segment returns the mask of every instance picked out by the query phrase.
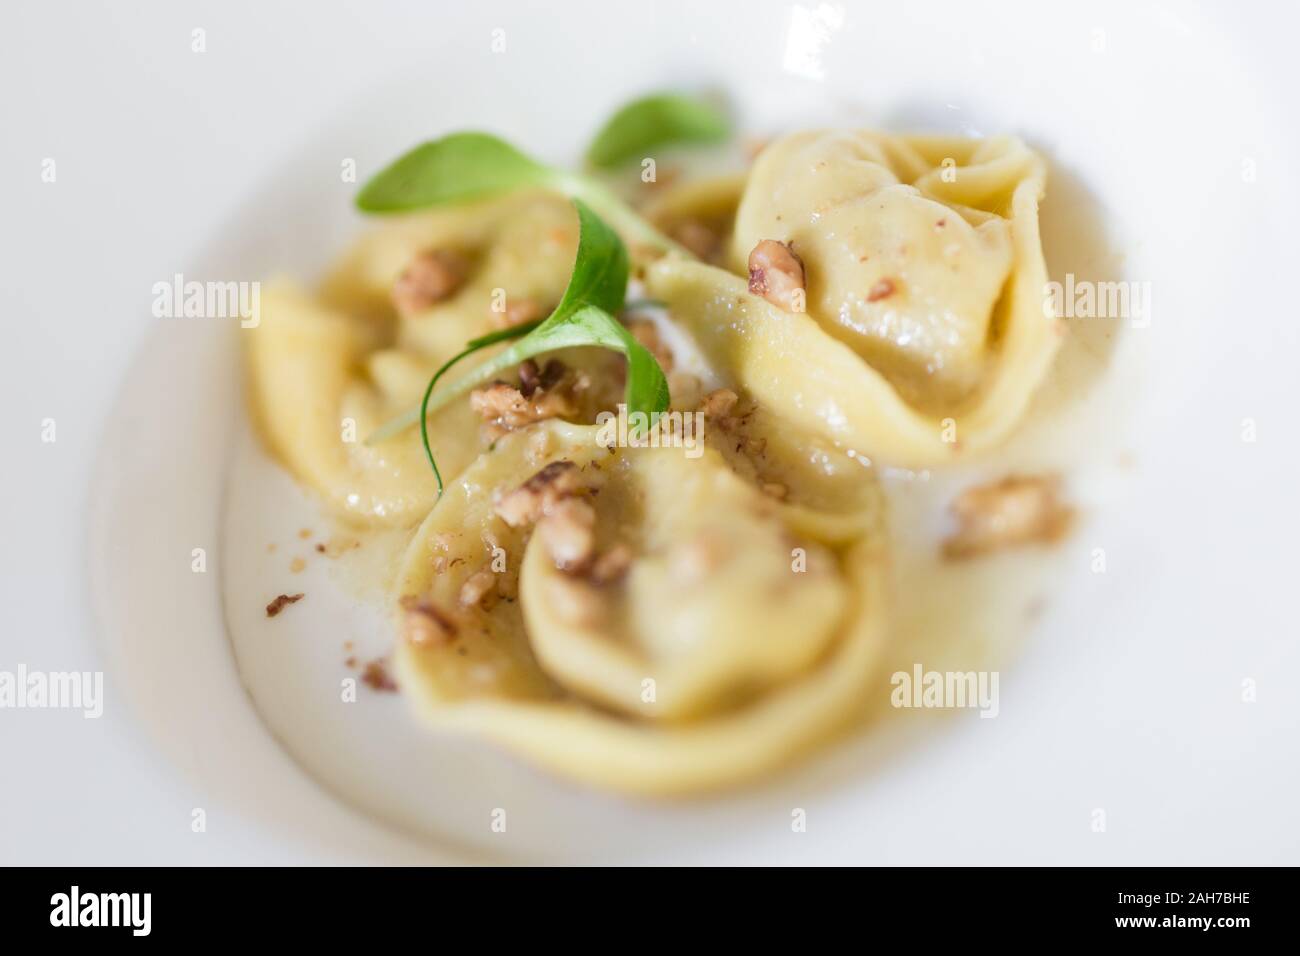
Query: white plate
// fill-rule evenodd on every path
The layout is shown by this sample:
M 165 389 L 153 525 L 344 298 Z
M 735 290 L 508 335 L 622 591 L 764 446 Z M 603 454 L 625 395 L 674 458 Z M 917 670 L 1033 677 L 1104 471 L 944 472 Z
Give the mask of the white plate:
M 142 290 L 178 269 L 190 277 L 255 279 L 280 268 L 311 278 L 356 229 L 339 163 L 355 157 L 362 177 L 415 140 L 467 125 L 499 131 L 543 156 L 566 161 L 609 107 L 644 88 L 712 83 L 735 96 L 748 126 L 759 131 L 847 118 L 888 127 L 1018 132 L 1048 154 L 1056 168 L 1044 214 L 1051 271 L 1106 272 L 1108 263 L 1069 261 L 1066 248 L 1120 248 L 1124 277 L 1152 283 L 1151 325 L 1125 329 L 1094 396 L 1109 403 L 1100 432 L 1061 435 L 1098 458 L 1081 469 L 1087 518 L 1028 643 L 1004 672 L 998 720 L 961 719 L 887 747 L 868 739 L 846 746 L 769 786 L 724 799 L 661 805 L 578 793 L 472 742 L 434 741 L 404 776 L 381 754 L 367 786 L 314 783 L 336 748 L 375 732 L 368 716 L 280 746 L 244 692 L 230 650 L 220 582 L 254 566 L 221 511 L 242 428 L 235 327 L 211 321 L 157 320 L 117 399 L 94 478 L 90 557 L 99 623 L 113 688 L 182 782 L 167 812 L 194 805 L 271 845 L 248 859 L 445 860 L 483 851 L 508 859 L 944 862 L 1295 862 L 1300 840 L 1295 818 L 1297 702 L 1284 680 L 1300 663 L 1287 596 L 1298 515 L 1289 488 L 1298 462 L 1288 420 L 1296 405 L 1295 328 L 1281 293 L 1296 194 L 1285 170 L 1295 134 L 1255 56 L 1280 47 L 1258 36 L 1242 48 L 1233 29 L 1193 9 L 1092 5 L 1073 17 L 1020 4 L 990 13 L 953 2 L 893 8 L 748 4 L 639 8 L 635 43 L 622 43 L 628 14 L 609 5 L 483 14 L 390 9 L 321 17 L 308 48 L 285 53 L 284 76 L 327 55 L 373 83 L 333 81 L 328 95 L 298 87 L 294 107 L 328 119 L 315 130 L 298 121 L 292 151 L 263 121 L 242 165 L 262 170 L 203 250 L 136 278 Z M 209 65 L 242 26 L 289 32 L 289 18 L 239 8 L 210 23 Z M 195 859 L 183 817 L 138 825 L 155 859 Z M 339 677 L 342 639 L 328 634 L 316 687 Z M 498 805 L 511 811 L 507 834 L 491 835 L 488 814 Z M 1106 227 L 1099 244 L 1070 234 L 1090 227 L 1089 209 Z M 279 541 L 304 516 L 277 509 Z M 378 722 L 394 698 L 359 701 Z M 808 833 L 791 832 L 792 808 L 808 810 Z M 206 548 L 208 572 L 191 572 L 193 548 Z M 22 809 L 39 807 L 40 784 L 27 784 Z M 403 815 L 414 802 L 425 806 L 427 827 Z M 1107 573 L 1091 572 L 1093 549 L 1105 549 Z M 149 197 L 148 177 L 136 175 L 129 194 Z M 1242 702 L 1242 681 L 1257 681 L 1257 702 Z M 506 52 L 490 52 L 494 28 L 505 30 Z M 328 580 L 307 578 L 302 589 L 324 594 Z M 90 741 L 60 733 L 62 752 Z M 33 752 L 47 725 L 29 722 Z M 1257 440 L 1242 441 L 1244 419 L 1254 420 Z M 1106 832 L 1092 830 L 1097 808 L 1106 810 Z M 16 843 L 35 859 L 40 841 Z

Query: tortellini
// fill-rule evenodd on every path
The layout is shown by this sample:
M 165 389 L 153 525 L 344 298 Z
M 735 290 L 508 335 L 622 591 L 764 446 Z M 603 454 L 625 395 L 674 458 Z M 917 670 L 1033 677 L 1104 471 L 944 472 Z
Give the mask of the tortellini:
M 1053 360 L 1063 330 L 1045 305 L 1046 273 L 1038 234 L 1037 205 L 1044 183 L 1043 161 L 1018 140 L 891 136 L 864 132 L 813 132 L 793 134 L 770 145 L 758 158 L 739 205 L 730 254 L 731 272 L 745 274 L 747 254 L 764 238 L 789 243 L 806 268 L 806 309 L 786 311 L 749 292 L 744 280 L 724 270 L 681 259 L 664 259 L 648 271 L 647 286 L 696 337 L 707 357 L 764 403 L 779 404 L 841 446 L 889 464 L 922 468 L 995 444 L 1013 427 Z
M 817 516 L 805 506 L 777 501 L 738 476 L 713 447 L 695 461 L 676 448 L 603 448 L 595 427 L 549 422 L 507 437 L 463 473 L 416 535 L 399 576 L 398 591 L 407 604 L 426 599 L 451 619 L 449 631 L 433 641 L 401 641 L 396 652 L 397 680 L 435 727 L 473 727 L 544 765 L 594 784 L 651 793 L 688 792 L 735 782 L 775 766 L 860 714 L 867 680 L 882 641 L 885 607 L 879 495 L 869 474 L 826 474 L 844 511 Z M 555 460 L 573 462 L 591 485 L 598 551 L 629 548 L 629 564 L 618 582 L 601 584 L 557 568 L 537 532 L 526 538 L 499 518 L 492 503 Z M 464 605 L 461 589 L 498 559 L 500 599 L 484 607 Z
M 909 383 L 914 394 L 936 387 L 955 398 L 969 392 L 979 381 L 993 309 L 1014 263 L 1009 222 L 999 217 L 984 217 L 976 224 L 897 177 L 878 137 L 859 133 L 800 133 L 775 143 L 757 160 L 737 216 L 732 255 L 740 265 L 761 239 L 777 237 L 790 243 L 808 264 L 807 310 L 877 367 Z
M 561 297 L 571 269 L 577 236 L 570 206 L 557 196 L 525 194 L 440 212 L 402 217 L 365 237 L 326 280 L 319 298 L 286 281 L 271 282 L 262 294 L 260 325 L 245 331 L 255 417 L 268 444 L 299 478 L 321 494 L 334 512 L 361 525 L 410 526 L 422 520 L 437 496 L 417 429 L 391 440 L 370 446 L 365 439 L 391 417 L 418 401 L 433 371 L 472 338 L 497 328 L 506 307 L 532 302 L 543 315 Z M 389 299 L 395 279 L 418 252 L 429 247 L 459 249 L 471 263 L 469 275 L 453 296 L 416 315 L 397 316 Z M 437 434 L 443 466 L 452 475 L 466 466 L 480 450 L 479 420 L 464 403 L 457 403 L 432 416 L 429 427 Z
M 321 496 L 335 513 L 361 523 L 407 525 L 425 515 L 434 502 L 434 490 L 425 478 L 429 469 L 417 436 L 371 447 L 363 439 L 383 422 L 396 403 L 365 376 L 367 330 L 351 317 L 325 308 L 292 284 L 280 282 L 263 290 L 260 326 L 249 331 L 249 367 L 256 417 L 265 440 L 290 469 Z M 454 454 L 462 468 L 472 455 L 473 424 L 465 408 L 453 407 L 437 416 L 436 428 L 471 439 L 457 442 Z M 382 353 L 369 358 L 375 366 L 385 361 Z

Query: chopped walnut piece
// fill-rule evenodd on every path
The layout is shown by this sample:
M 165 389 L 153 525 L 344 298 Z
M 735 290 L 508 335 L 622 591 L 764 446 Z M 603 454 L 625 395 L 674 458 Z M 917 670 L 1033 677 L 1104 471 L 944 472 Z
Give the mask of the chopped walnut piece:
M 492 322 L 495 327 L 499 329 L 509 328 L 539 319 L 545 314 L 541 305 L 535 300 L 528 298 L 513 298 L 507 297 L 504 310 L 499 311 L 495 309 L 491 310 Z
M 332 559 L 337 558 L 345 553 L 363 547 L 360 539 L 345 535 L 331 537 L 327 542 L 318 542 L 315 547 L 316 552 L 323 554 Z
M 394 692 L 398 690 L 398 686 L 389 673 L 387 663 L 383 658 L 368 661 L 361 676 L 362 681 L 376 691 L 389 692 Z
M 725 388 L 715 390 L 705 395 L 700 404 L 699 409 L 707 418 L 720 419 L 728 417 L 738 402 L 738 397 L 735 392 Z
M 490 608 L 495 602 L 498 595 L 496 587 L 499 576 L 489 568 L 482 568 L 469 577 L 462 585 L 458 596 L 459 604 L 466 608 L 476 607 Z
M 555 565 L 562 570 L 572 572 L 582 571 L 588 566 L 594 554 L 594 540 L 595 511 L 587 501 L 576 497 L 568 497 L 560 500 L 547 510 L 538 523 L 536 532 L 541 538 L 542 543 Z
M 521 363 L 518 370 L 520 381 L 520 393 L 526 397 L 530 397 L 539 390 L 553 389 L 564 381 L 568 370 L 564 363 L 554 359 L 548 361 L 544 367 L 540 369 L 534 360 L 528 359 Z
M 869 291 L 867 297 L 867 302 L 875 302 L 888 297 L 894 294 L 897 288 L 896 284 L 892 279 L 884 278 L 876 282 Z
M 408 316 L 417 314 L 452 295 L 462 284 L 468 272 L 468 262 L 461 254 L 452 250 L 435 249 L 422 252 L 416 255 L 395 282 L 392 291 L 392 300 L 400 315 Z
M 631 319 L 626 324 L 631 335 L 653 355 L 666 375 L 673 370 L 674 359 L 673 353 L 661 339 L 658 328 L 654 322 L 646 319 Z
M 548 464 L 518 487 L 502 497 L 495 507 L 496 514 L 512 527 L 522 527 L 535 521 L 559 501 L 582 490 L 585 486 L 580 470 L 573 461 L 561 460 Z
M 804 311 L 796 306 L 795 293 L 805 289 L 805 273 L 802 261 L 793 251 L 789 245 L 775 240 L 766 239 L 760 241 L 751 252 L 748 259 L 749 277 L 749 292 L 786 311 Z
M 293 595 L 281 594 L 276 597 L 271 603 L 266 606 L 266 613 L 267 617 L 275 617 L 287 606 L 300 600 L 305 596 L 302 592 Z
M 633 556 L 631 549 L 626 545 L 620 543 L 599 556 L 591 566 L 589 576 L 593 583 L 600 585 L 610 584 L 624 576 L 630 568 Z
M 483 417 L 496 438 L 505 433 L 550 418 L 575 416 L 578 409 L 573 387 L 566 387 L 561 382 L 545 388 L 546 377 L 544 372 L 541 380 L 525 385 L 528 393 L 502 382 L 496 382 L 485 388 L 472 391 L 470 399 L 472 409 Z M 556 362 L 547 364 L 548 371 Z M 569 383 L 580 388 L 582 383 Z
M 541 374 L 535 361 L 528 359 L 521 363 L 518 370 L 520 382 L 520 394 L 525 397 L 531 396 L 541 385 Z
M 432 602 L 427 600 L 418 600 L 410 596 L 403 598 L 401 603 L 404 610 L 403 629 L 403 637 L 408 643 L 418 646 L 435 646 L 447 644 L 457 636 L 458 628 L 456 622 L 445 612 Z
M 495 382 L 485 388 L 473 390 L 470 397 L 471 408 L 486 420 L 504 423 L 508 421 L 520 425 L 528 423 L 531 413 L 531 404 L 520 391 L 504 382 Z
M 1055 542 L 1065 535 L 1073 519 L 1073 510 L 1058 499 L 1060 479 L 1053 476 L 1009 476 L 999 481 L 966 489 L 952 504 L 951 510 L 959 522 L 959 530 L 943 542 L 943 555 L 949 559 L 963 559 L 1022 544 Z

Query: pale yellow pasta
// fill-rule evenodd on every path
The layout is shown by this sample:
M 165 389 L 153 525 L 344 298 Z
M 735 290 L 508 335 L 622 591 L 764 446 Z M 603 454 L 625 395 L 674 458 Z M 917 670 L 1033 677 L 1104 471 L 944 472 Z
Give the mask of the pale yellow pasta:
M 666 301 L 720 373 L 741 383 L 760 404 L 779 406 L 804 428 L 815 430 L 844 448 L 890 464 L 918 467 L 944 463 L 957 454 L 992 447 L 1013 428 L 1054 359 L 1061 333 L 1058 320 L 1044 309 L 1045 272 L 1036 214 L 1044 177 L 1042 161 L 1017 140 L 896 137 L 865 133 L 803 133 L 776 142 L 761 155 L 741 203 L 732 244 L 732 268 L 742 272 L 748 252 L 761 238 L 789 242 L 803 259 L 807 276 L 806 312 L 785 311 L 750 293 L 743 277 L 681 258 L 661 260 L 646 275 L 649 293 Z
M 674 448 L 603 449 L 597 442 L 598 429 L 551 422 L 507 437 L 465 472 L 416 535 L 399 574 L 398 593 L 454 609 L 463 583 L 492 562 L 495 547 L 507 556 L 500 585 L 513 600 L 458 611 L 456 640 L 440 645 L 398 644 L 397 679 L 435 727 L 473 727 L 537 762 L 590 782 L 643 792 L 674 793 L 726 785 L 783 762 L 856 715 L 884 629 L 884 592 L 881 527 L 874 483 L 859 476 L 856 506 L 868 531 L 848 541 L 823 542 L 803 533 L 785 505 L 765 497 L 733 474 L 713 450 L 693 461 Z M 558 571 L 533 536 L 528 542 L 493 513 L 491 502 L 552 460 L 574 461 L 601 490 L 594 498 L 602 547 L 622 542 L 635 554 L 624 585 L 595 593 L 605 615 L 593 624 L 573 615 L 576 588 L 589 588 Z
M 261 323 L 246 334 L 248 361 L 255 415 L 267 444 L 303 482 L 315 490 L 335 513 L 357 523 L 402 525 L 418 521 L 434 504 L 435 494 L 417 434 L 409 434 L 401 440 L 371 447 L 363 439 L 391 414 L 392 402 L 359 373 L 365 356 L 366 332 L 354 319 L 323 307 L 302 290 L 290 284 L 276 282 L 262 291 Z M 453 406 L 437 416 L 439 433 L 460 435 L 447 459 L 450 468 L 462 467 L 474 455 L 474 424 L 464 406 Z
M 572 586 L 567 574 L 557 569 L 535 537 L 529 546 L 522 572 L 521 599 L 534 650 L 546 670 L 589 699 L 651 719 L 673 719 L 707 714 L 741 693 L 755 693 L 799 673 L 819 657 L 834 638 L 846 604 L 845 584 L 835 576 L 829 552 L 817 542 L 802 541 L 804 570 L 791 573 L 793 537 L 772 500 L 734 475 L 713 451 L 699 461 L 687 459 L 678 448 L 629 450 L 595 502 L 603 520 L 619 522 L 634 509 L 645 518 L 630 530 L 638 556 L 607 619 L 593 622 L 565 618 L 563 593 Z M 654 680 L 655 697 L 649 702 L 642 691 L 645 680 Z
M 504 199 L 396 219 L 364 237 L 328 277 L 318 298 L 287 282 L 272 283 L 263 291 L 260 326 L 245 331 L 255 416 L 269 445 L 337 514 L 359 524 L 400 526 L 418 523 L 435 503 L 436 489 L 416 428 L 382 444 L 367 445 L 364 440 L 387 420 L 418 401 L 432 372 L 470 339 L 500 326 L 504 306 L 525 301 L 535 302 L 542 315 L 559 300 L 572 267 L 577 224 L 565 200 L 544 194 L 522 194 Z M 398 317 L 389 302 L 393 283 L 415 254 L 427 249 L 456 249 L 472 263 L 469 277 L 455 295 L 417 315 Z M 438 438 L 441 467 L 449 476 L 464 468 L 480 451 L 479 421 L 464 401 L 439 412 L 429 423 Z M 466 370 L 482 357 L 465 362 Z

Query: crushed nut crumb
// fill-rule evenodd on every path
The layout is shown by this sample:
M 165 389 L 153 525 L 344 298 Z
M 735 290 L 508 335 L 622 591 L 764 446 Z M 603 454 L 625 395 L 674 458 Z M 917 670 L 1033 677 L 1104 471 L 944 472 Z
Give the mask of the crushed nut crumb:
M 949 559 L 963 559 L 1018 545 L 1055 542 L 1067 534 L 1073 518 L 1073 510 L 1059 500 L 1060 480 L 1054 476 L 1009 476 L 999 481 L 966 489 L 952 504 L 951 511 L 958 520 L 959 530 L 943 542 L 943 555 Z
M 557 567 L 568 572 L 580 572 L 588 566 L 594 553 L 594 541 L 595 511 L 589 503 L 582 499 L 574 497 L 565 497 L 547 509 L 537 526 L 537 531 L 547 552 Z
M 738 403 L 738 395 L 733 391 L 724 388 L 712 391 L 705 395 L 701 402 L 698 410 L 704 414 L 706 418 L 719 419 L 729 416 Z
M 408 643 L 418 646 L 435 646 L 447 644 L 455 638 L 458 632 L 456 622 L 445 612 L 432 602 L 407 596 L 400 602 L 404 610 L 403 629 L 403 637 Z
M 305 596 L 302 592 L 293 595 L 281 594 L 276 597 L 273 601 L 266 606 L 266 613 L 267 617 L 275 617 L 287 606 L 297 602 Z
M 398 686 L 389 672 L 386 660 L 382 658 L 377 658 L 366 663 L 361 677 L 362 681 L 376 691 L 385 692 L 394 692 L 398 690 Z
M 586 488 L 580 469 L 573 461 L 559 460 L 548 464 L 518 487 L 502 497 L 495 507 L 495 513 L 511 527 L 522 527 L 535 521 L 559 501 Z
M 572 418 L 578 411 L 577 397 L 588 385 L 584 376 L 571 376 L 563 363 L 551 359 L 541 371 L 533 361 L 529 360 L 521 364 L 519 389 L 498 381 L 485 388 L 472 391 L 470 398 L 471 408 L 483 418 L 493 440 L 508 432 L 550 418 Z
M 461 606 L 467 608 L 477 607 L 490 608 L 498 596 L 496 589 L 497 585 L 498 575 L 489 568 L 485 567 L 474 573 L 463 583 L 459 593 L 458 600 Z
M 897 285 L 892 279 L 884 278 L 876 282 L 869 291 L 867 297 L 867 302 L 875 302 L 893 295 L 897 290 Z
M 399 314 L 403 316 L 416 315 L 451 296 L 462 284 L 468 272 L 468 262 L 461 254 L 452 250 L 439 249 L 422 252 L 416 255 L 395 282 L 392 291 L 392 300 Z
M 805 289 L 805 270 L 801 259 L 796 255 L 788 244 L 770 239 L 760 240 L 748 257 L 749 280 L 748 289 L 751 294 L 760 296 L 770 303 L 788 312 L 804 311 L 796 308 L 795 293 Z

